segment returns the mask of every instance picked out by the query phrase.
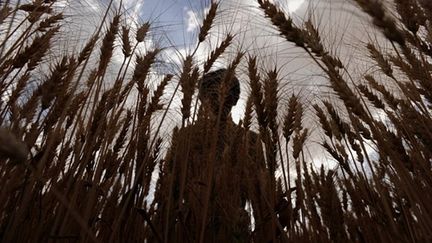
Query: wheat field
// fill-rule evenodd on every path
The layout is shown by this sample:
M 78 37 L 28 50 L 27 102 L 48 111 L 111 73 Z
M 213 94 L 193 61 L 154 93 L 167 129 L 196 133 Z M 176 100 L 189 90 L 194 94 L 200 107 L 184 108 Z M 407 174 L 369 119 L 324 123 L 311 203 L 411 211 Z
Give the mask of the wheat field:
M 427 0 L 353 0 L 348 3 L 359 14 L 363 14 L 374 38 L 365 43 L 352 43 L 363 50 L 357 57 L 373 67 L 364 73 L 356 73 L 324 40 L 319 21 L 312 13 L 301 24 L 271 0 L 255 0 L 256 10 L 265 17 L 265 23 L 288 46 L 303 54 L 314 66 L 330 96 L 306 100 L 300 93 L 284 91 L 283 76 L 279 68 L 285 63 L 273 63 L 244 46 L 231 48 L 242 40 L 234 33 L 218 33 L 221 39 L 206 53 L 203 61 L 197 61 L 197 49 L 206 43 L 214 31 L 216 20 L 222 13 L 219 2 L 213 1 L 199 26 L 195 51 L 181 57 L 178 68 L 162 72 L 158 71 L 166 47 L 146 44 L 157 29 L 149 19 L 132 28 L 126 21 L 126 10 L 111 0 L 96 27 L 82 45 L 66 51 L 60 40 L 65 39 L 68 25 L 74 24 L 57 6 L 56 0 L 7 1 L 0 1 L 0 236 L 1 242 L 431 242 L 432 237 L 432 3 Z M 244 104 L 239 120 L 234 122 L 232 108 L 238 101 Z M 319 148 L 327 159 L 323 160 L 310 155 L 310 147 Z

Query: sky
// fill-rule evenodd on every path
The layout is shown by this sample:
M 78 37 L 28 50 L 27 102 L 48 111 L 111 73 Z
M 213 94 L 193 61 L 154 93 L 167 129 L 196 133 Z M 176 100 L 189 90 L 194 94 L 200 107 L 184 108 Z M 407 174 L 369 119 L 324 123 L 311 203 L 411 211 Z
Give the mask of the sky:
M 247 55 L 258 55 L 262 71 L 270 70 L 275 68 L 279 71 L 281 107 L 286 104 L 290 93 L 298 94 L 311 103 L 329 92 L 324 87 L 322 74 L 313 62 L 304 51 L 283 39 L 264 16 L 256 0 L 219 0 L 220 5 L 213 26 L 205 43 L 201 44 L 195 55 L 198 66 L 205 60 L 209 52 L 215 48 L 228 33 L 235 35 L 235 41 L 229 50 L 214 66 L 219 67 L 226 67 L 238 50 L 247 50 Z M 178 73 L 181 69 L 181 59 L 195 49 L 199 27 L 209 7 L 210 0 L 114 0 L 115 5 L 123 4 L 125 17 L 123 25 L 129 25 L 133 29 L 147 21 L 151 23 L 151 34 L 141 52 L 156 47 L 166 48 L 162 60 L 166 65 L 160 70 L 162 74 L 166 72 Z M 298 24 L 307 18 L 312 13 L 322 35 L 322 41 L 350 68 L 355 68 L 357 73 L 361 73 L 369 67 L 358 56 L 364 56 L 364 50 L 349 44 L 354 42 L 366 43 L 369 37 L 364 34 L 367 18 L 359 11 L 352 6 L 352 1 L 336 0 L 271 0 Z M 99 25 L 102 16 L 107 8 L 109 0 L 58 0 L 56 5 L 65 12 L 65 21 L 69 23 L 65 25 L 67 35 L 56 44 L 60 52 L 80 50 Z M 232 114 L 235 121 L 239 120 L 243 111 L 248 88 L 245 65 L 239 67 L 238 77 L 241 81 L 242 97 Z M 122 53 L 118 50 L 113 62 L 119 66 L 122 61 Z
M 162 0 L 123 0 L 126 9 L 133 14 L 139 19 L 153 19 L 158 25 L 163 26 L 169 37 L 176 46 L 187 45 L 191 43 L 191 38 L 198 28 L 201 23 L 204 14 L 208 8 L 210 1 L 208 0 Z M 290 12 L 298 11 L 304 5 L 306 0 L 279 0 L 280 3 Z M 220 1 L 222 6 L 228 6 L 234 3 L 245 6 L 247 6 L 247 1 L 229 0 Z
M 221 0 L 217 16 L 206 42 L 197 50 L 196 55 L 198 65 L 207 58 L 208 53 L 229 33 L 236 35 L 236 41 L 223 57 L 214 66 L 225 67 L 239 49 L 247 50 L 249 55 L 258 55 L 262 71 L 278 68 L 280 81 L 279 94 L 280 124 L 285 114 L 288 100 L 292 94 L 299 95 L 305 105 L 316 103 L 322 98 L 335 100 L 322 73 L 304 51 L 283 39 L 265 17 L 255 0 Z M 168 69 L 166 72 L 179 73 L 181 69 L 181 57 L 191 53 L 196 45 L 198 31 L 209 5 L 209 0 L 114 0 L 116 4 L 123 3 L 126 16 L 122 25 L 128 25 L 133 29 L 145 22 L 151 22 L 151 35 L 146 39 L 144 47 L 138 51 L 143 54 L 156 46 L 166 48 L 163 58 Z M 368 23 L 368 18 L 345 0 L 273 0 L 286 14 L 293 18 L 296 24 L 300 24 L 312 13 L 322 35 L 322 41 L 329 47 L 329 51 L 339 56 L 347 68 L 360 75 L 371 68 L 370 61 L 365 59 L 365 50 L 359 46 L 380 35 L 372 34 L 373 38 L 364 33 L 371 33 Z M 107 7 L 108 0 L 58 0 L 57 7 L 63 10 L 68 24 L 64 25 L 67 34 L 57 42 L 55 53 L 80 50 L 96 30 Z M 311 133 L 306 150 L 310 159 L 317 166 L 323 164 L 328 167 L 334 167 L 335 163 L 319 144 L 321 138 L 319 133 Z M 244 63 L 239 68 L 237 75 L 241 83 L 241 98 L 232 113 L 234 122 L 238 122 L 243 116 L 245 103 L 249 89 L 246 75 L 247 71 Z M 177 95 L 173 105 L 169 109 L 171 114 L 167 118 L 161 136 L 170 136 L 173 127 L 178 123 L 181 104 L 181 96 Z M 115 78 L 116 69 L 122 64 L 123 58 L 119 47 L 110 64 L 113 76 Z M 309 124 L 316 124 L 316 118 L 309 109 L 304 120 L 315 120 Z M 176 83 L 170 83 L 167 96 L 173 93 Z M 134 96 L 130 97 L 131 105 L 135 105 Z M 314 132 L 316 125 L 309 128 Z M 373 154 L 371 147 L 366 148 Z M 358 46 L 352 46 L 357 42 Z M 169 143 L 163 146 L 169 147 Z
M 304 51 L 283 39 L 265 17 L 255 0 L 220 0 L 220 6 L 213 26 L 206 41 L 196 52 L 197 63 L 200 64 L 207 56 L 228 33 L 236 34 L 236 40 L 226 54 L 214 66 L 219 67 L 225 67 L 239 49 L 248 50 L 247 54 L 259 56 L 261 71 L 270 70 L 276 68 L 279 72 L 280 84 L 279 88 L 281 119 L 285 112 L 288 99 L 292 94 L 301 95 L 305 104 L 310 104 L 330 93 L 321 72 Z M 163 57 L 169 72 L 179 73 L 181 66 L 181 57 L 191 53 L 196 46 L 198 31 L 211 0 L 114 0 L 115 4 L 123 3 L 126 16 L 124 24 L 134 28 L 147 21 L 151 23 L 152 31 L 143 48 L 142 53 L 156 46 L 166 48 Z M 349 44 L 354 42 L 365 43 L 370 37 L 364 34 L 368 18 L 345 0 L 271 0 L 288 15 L 293 18 L 296 24 L 300 24 L 312 13 L 322 35 L 322 41 L 329 47 L 329 51 L 339 56 L 349 69 L 361 74 L 371 66 L 365 65 L 363 49 Z M 72 50 L 79 50 L 92 35 L 99 24 L 100 20 L 108 5 L 109 0 L 59 0 L 57 6 L 64 10 L 67 22 L 72 24 L 64 26 L 68 29 L 68 35 L 60 42 L 59 51 Z M 233 121 L 238 122 L 242 117 L 249 88 L 247 82 L 245 63 L 239 66 L 238 78 L 241 82 L 241 99 L 233 111 Z M 121 64 L 122 59 L 120 50 L 113 59 L 114 67 Z M 172 108 L 179 111 L 175 106 L 181 105 L 178 99 Z M 167 88 L 174 89 L 174 84 Z

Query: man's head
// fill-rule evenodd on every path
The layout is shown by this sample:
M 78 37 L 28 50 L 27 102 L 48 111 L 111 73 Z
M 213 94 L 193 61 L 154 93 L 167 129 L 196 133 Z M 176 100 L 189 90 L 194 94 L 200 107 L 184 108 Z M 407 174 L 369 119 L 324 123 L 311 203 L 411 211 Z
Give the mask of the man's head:
M 222 89 L 222 84 L 224 81 L 227 70 L 225 69 L 220 69 L 206 74 L 201 81 L 200 86 L 199 96 L 200 100 L 204 105 L 208 105 L 214 114 L 218 114 L 220 107 L 220 102 L 224 102 L 221 108 L 221 115 L 224 116 L 228 115 L 232 108 L 237 102 L 239 98 L 240 92 L 240 87 L 239 80 L 235 76 L 230 80 L 226 80 L 227 90 L 225 97 L 221 100 L 219 95 Z

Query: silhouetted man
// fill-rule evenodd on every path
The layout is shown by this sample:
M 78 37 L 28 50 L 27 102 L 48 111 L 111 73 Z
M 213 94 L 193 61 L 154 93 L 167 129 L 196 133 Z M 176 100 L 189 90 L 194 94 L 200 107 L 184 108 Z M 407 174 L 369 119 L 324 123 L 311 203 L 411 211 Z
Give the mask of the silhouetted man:
M 205 75 L 199 83 L 199 97 L 201 104 L 197 119 L 194 124 L 174 131 L 171 147 L 167 155 L 161 183 L 162 190 L 166 194 L 157 196 L 154 200 L 162 200 L 158 214 L 160 218 L 159 225 L 162 232 L 168 233 L 169 242 L 181 241 L 198 242 L 204 216 L 205 218 L 205 242 L 249 242 L 252 236 L 251 219 L 245 208 L 248 201 L 254 209 L 254 215 L 257 219 L 262 218 L 267 206 L 262 203 L 262 196 L 260 192 L 260 183 L 267 184 L 267 177 L 261 143 L 257 134 L 251 132 L 232 122 L 230 115 L 231 109 L 237 103 L 240 93 L 240 87 L 239 80 L 225 69 L 220 69 Z M 205 203 L 208 190 L 210 190 L 210 199 L 207 206 Z M 207 207 L 207 214 L 203 215 Z

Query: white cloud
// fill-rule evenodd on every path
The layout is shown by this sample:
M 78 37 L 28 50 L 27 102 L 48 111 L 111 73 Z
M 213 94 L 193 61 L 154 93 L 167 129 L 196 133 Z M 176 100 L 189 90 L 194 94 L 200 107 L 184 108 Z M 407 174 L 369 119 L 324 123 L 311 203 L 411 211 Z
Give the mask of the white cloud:
M 189 10 L 186 12 L 187 16 L 187 32 L 192 32 L 199 27 L 200 24 L 198 16 L 196 12 L 192 10 Z
M 127 11 L 127 13 L 129 17 L 131 22 L 137 23 L 139 19 L 140 14 L 142 10 L 143 4 L 144 6 L 144 1 L 142 0 L 116 0 L 119 5 L 121 1 L 122 2 L 124 7 Z
M 186 28 L 187 32 L 192 32 L 196 30 L 202 23 L 204 19 L 204 15 L 205 16 L 208 14 L 209 10 L 209 8 L 205 8 L 202 10 L 195 11 L 190 9 L 184 9 L 186 10 L 187 20 L 187 24 Z
M 288 0 L 287 5 L 288 11 L 291 13 L 296 11 L 304 4 L 305 0 Z

